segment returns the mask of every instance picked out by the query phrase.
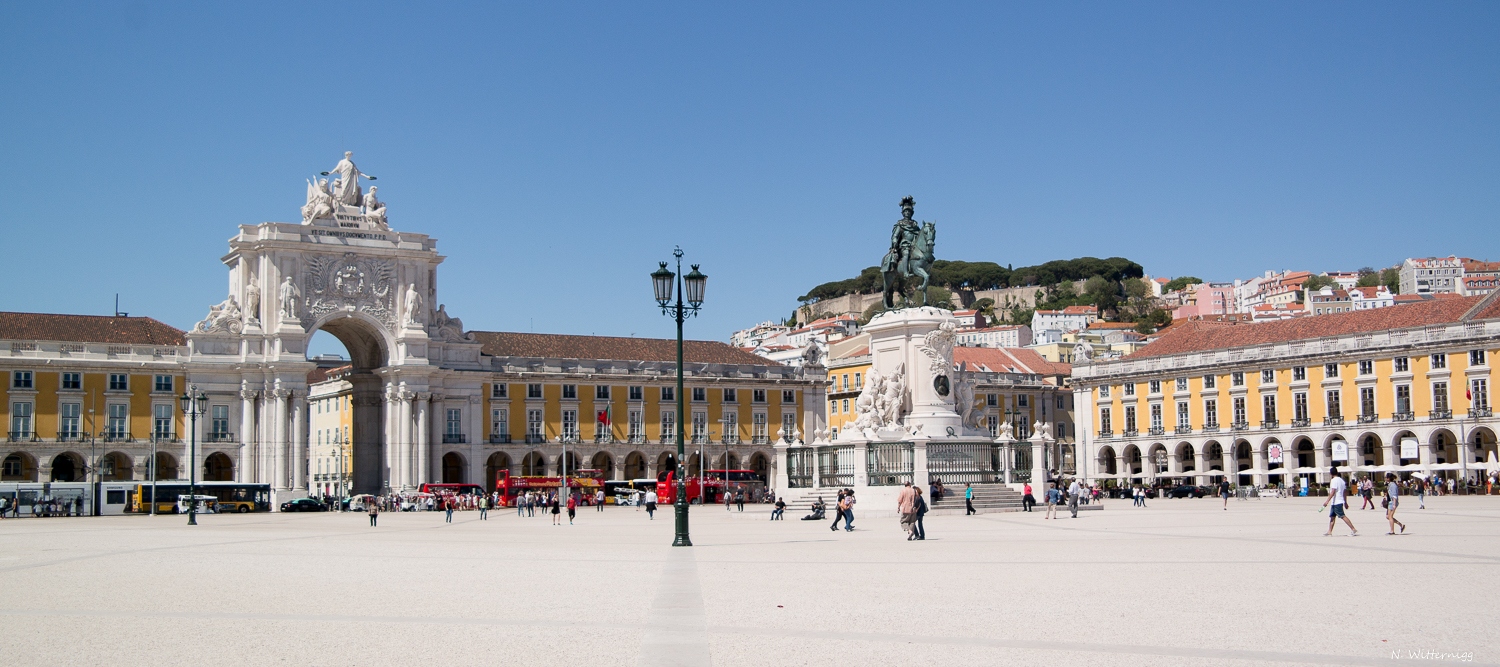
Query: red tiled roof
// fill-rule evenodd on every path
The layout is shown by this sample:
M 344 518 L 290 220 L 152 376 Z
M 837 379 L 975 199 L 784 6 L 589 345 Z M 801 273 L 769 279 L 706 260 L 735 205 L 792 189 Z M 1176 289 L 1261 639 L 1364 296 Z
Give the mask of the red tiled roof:
M 320 367 L 308 372 L 307 377 L 308 384 L 315 384 L 326 381 L 330 379 L 337 379 L 353 370 L 352 365 L 347 364 L 335 367 Z
M 676 340 L 639 338 L 500 332 L 471 331 L 475 339 L 482 343 L 481 351 L 485 355 L 541 358 L 676 362 Z M 719 341 L 690 341 L 684 341 L 684 358 L 687 363 L 727 364 L 776 366 L 780 364 Z
M 1022 348 L 993 348 L 959 347 L 954 349 L 954 364 L 964 364 L 977 370 L 985 370 L 991 372 L 1015 372 L 1045 375 L 1070 375 L 1071 365 L 1050 362 L 1034 351 Z
M 1427 300 L 1407 305 L 1258 323 L 1226 323 L 1192 320 L 1177 323 L 1150 344 L 1128 357 L 1133 358 L 1149 357 L 1320 338 L 1325 337 L 1456 322 L 1472 307 L 1486 297 L 1476 296 Z M 1492 304 L 1490 311 L 1498 307 Z
M 10 312 L 0 312 L 0 340 L 24 340 L 181 346 L 185 343 L 184 332 L 152 318 Z
M 1067 314 L 1084 314 L 1097 313 L 1097 306 L 1070 306 L 1065 308 L 1060 312 Z

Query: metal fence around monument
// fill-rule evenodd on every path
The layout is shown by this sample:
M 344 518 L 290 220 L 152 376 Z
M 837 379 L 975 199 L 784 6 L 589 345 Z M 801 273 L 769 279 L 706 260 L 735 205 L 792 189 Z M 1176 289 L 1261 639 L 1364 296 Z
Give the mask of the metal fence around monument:
M 1018 442 L 1002 446 L 1006 450 L 1002 455 L 1006 458 L 1007 468 L 1007 480 L 1011 483 L 1027 483 L 1032 481 L 1032 447 L 1030 442 Z
M 913 480 L 914 460 L 913 447 L 912 443 L 884 443 L 882 444 L 870 444 L 867 451 L 866 466 L 869 486 L 901 486 Z
M 804 447 L 800 448 L 790 448 L 787 453 L 788 471 L 788 485 L 792 488 L 812 488 L 814 477 L 815 451 L 811 448 Z
M 997 468 L 996 445 L 989 443 L 930 443 L 927 447 L 927 468 L 929 477 L 936 477 L 947 486 L 966 483 L 993 483 L 1003 479 L 1003 469 Z
M 850 487 L 854 486 L 855 470 L 855 448 L 851 446 L 835 446 L 818 448 L 818 475 L 820 487 Z

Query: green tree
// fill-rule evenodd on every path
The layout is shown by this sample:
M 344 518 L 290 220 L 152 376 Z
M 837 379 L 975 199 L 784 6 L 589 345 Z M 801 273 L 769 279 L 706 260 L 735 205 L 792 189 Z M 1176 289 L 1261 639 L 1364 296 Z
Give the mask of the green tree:
M 1196 277 L 1190 276 L 1182 276 L 1171 280 L 1163 287 L 1167 291 L 1176 291 L 1181 290 L 1187 286 L 1193 284 L 1200 284 L 1204 281 Z
M 1303 289 L 1310 292 L 1319 290 L 1325 287 L 1339 288 L 1336 280 L 1326 275 L 1314 275 L 1306 280 L 1303 284 Z
M 1400 287 L 1400 274 L 1399 269 L 1395 267 L 1391 267 L 1381 271 L 1380 276 L 1380 283 L 1386 286 L 1392 295 L 1398 294 Z

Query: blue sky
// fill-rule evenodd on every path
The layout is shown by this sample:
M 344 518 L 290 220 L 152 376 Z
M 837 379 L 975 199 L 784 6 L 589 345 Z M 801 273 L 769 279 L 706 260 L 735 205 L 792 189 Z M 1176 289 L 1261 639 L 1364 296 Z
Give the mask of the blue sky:
M 0 310 L 108 314 L 119 291 L 122 309 L 186 328 L 224 297 L 227 281 L 220 258 L 237 224 L 298 220 L 306 176 L 331 168 L 344 149 L 379 180 L 394 226 L 439 238 L 441 300 L 472 329 L 669 337 L 671 324 L 653 309 L 647 275 L 679 243 L 710 277 L 707 308 L 688 335 L 723 339 L 735 328 L 787 315 L 807 288 L 877 263 L 904 194 L 917 197 L 918 217 L 939 222 L 938 257 L 1022 264 L 1086 255 L 1131 257 L 1155 274 L 1229 279 L 1281 268 L 1332 270 L 1393 264 L 1406 256 L 1455 253 L 1498 260 L 1500 69 L 1500 3 L 652 3 L 116 3 L 4 3 L 0 8 L 0 212 L 5 248 Z

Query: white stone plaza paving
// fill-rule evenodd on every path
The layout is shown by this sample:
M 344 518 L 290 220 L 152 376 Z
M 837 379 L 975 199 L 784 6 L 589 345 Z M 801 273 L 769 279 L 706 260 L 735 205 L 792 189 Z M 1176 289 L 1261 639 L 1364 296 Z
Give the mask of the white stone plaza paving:
M 788 510 L 788 521 L 769 523 L 764 506 L 731 517 L 716 507 L 693 509 L 692 549 L 673 549 L 670 509 L 651 521 L 633 508 L 583 509 L 573 527 L 495 510 L 487 522 L 466 511 L 445 525 L 442 513 L 383 514 L 374 529 L 363 514 L 207 515 L 193 528 L 181 516 L 0 520 L 0 664 L 11 665 L 756 665 L 1133 665 L 1390 664 L 1393 651 L 1467 652 L 1478 665 L 1500 663 L 1494 590 L 1500 553 L 1500 498 L 1448 497 L 1402 507 L 1409 534 L 1386 537 L 1381 511 L 1351 511 L 1361 536 L 1322 537 L 1327 524 L 1315 498 L 1231 501 L 1227 512 L 1216 499 L 1155 500 L 1144 510 L 1118 500 L 1076 519 L 1043 520 L 1041 512 L 928 517 L 926 542 L 906 542 L 894 518 L 856 519 L 856 531 L 831 533 L 826 522 L 798 522 L 805 509 Z

